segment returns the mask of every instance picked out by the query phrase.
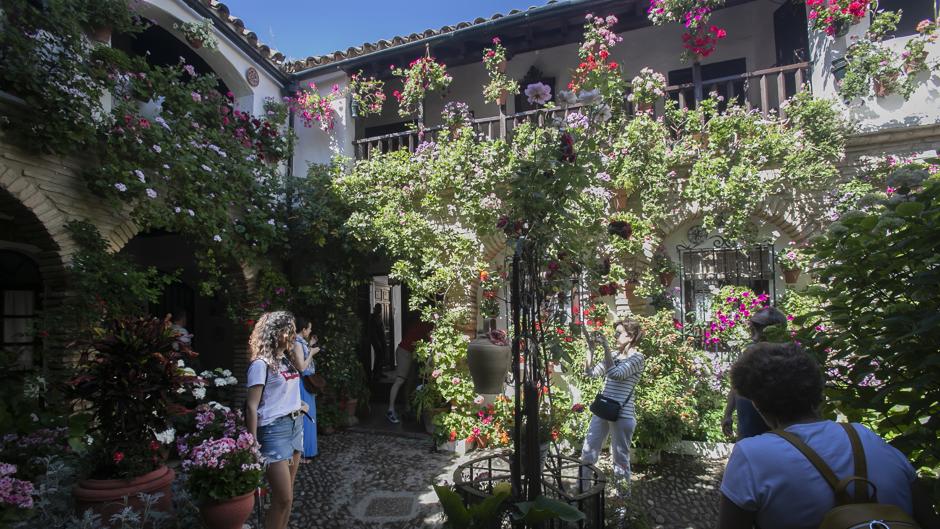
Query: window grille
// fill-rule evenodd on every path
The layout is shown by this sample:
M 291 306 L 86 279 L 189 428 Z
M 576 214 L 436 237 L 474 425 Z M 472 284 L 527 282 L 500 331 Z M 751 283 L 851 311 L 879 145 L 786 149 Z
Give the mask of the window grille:
M 768 294 L 772 303 L 776 304 L 776 254 L 773 246 L 768 244 L 758 244 L 743 247 L 719 237 L 689 237 L 698 240 L 690 245 L 677 245 L 679 260 L 679 286 L 680 320 L 684 327 L 694 333 L 700 332 L 696 323 L 706 323 L 711 317 L 711 302 L 718 290 L 725 286 L 734 285 L 749 288 L 757 294 Z

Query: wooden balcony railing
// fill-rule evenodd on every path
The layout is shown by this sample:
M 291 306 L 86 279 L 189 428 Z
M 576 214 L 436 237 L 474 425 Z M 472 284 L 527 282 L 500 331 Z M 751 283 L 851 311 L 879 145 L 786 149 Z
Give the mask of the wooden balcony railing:
M 685 84 L 669 86 L 665 97 L 656 104 L 654 113 L 662 113 L 666 98 L 676 101 L 680 108 L 691 108 L 709 94 L 715 93 L 724 98 L 723 107 L 733 100 L 749 110 L 758 110 L 766 117 L 775 112 L 782 117 L 786 115 L 782 103 L 800 91 L 809 89 L 809 62 L 796 64 Z M 579 109 L 582 105 L 575 105 L 563 108 L 540 109 L 509 115 L 502 115 L 472 120 L 473 129 L 489 138 L 511 140 L 513 129 L 519 124 L 532 121 L 542 124 L 557 117 L 563 117 Z M 406 149 L 413 153 L 422 142 L 436 140 L 444 127 L 436 126 L 425 128 L 421 131 L 413 130 L 360 139 L 354 142 L 357 159 L 367 159 L 374 154 Z M 632 104 L 625 102 L 628 113 L 636 112 Z M 693 68 L 693 78 L 699 77 L 697 68 Z

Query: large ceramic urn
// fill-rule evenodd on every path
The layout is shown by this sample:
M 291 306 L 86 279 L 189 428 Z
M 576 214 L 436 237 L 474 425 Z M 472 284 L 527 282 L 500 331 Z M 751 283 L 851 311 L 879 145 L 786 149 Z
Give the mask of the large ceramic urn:
M 468 365 L 474 385 L 475 391 L 480 394 L 498 394 L 503 392 L 506 377 L 511 364 L 511 349 L 507 340 L 495 340 L 490 338 L 490 334 L 484 331 L 469 343 L 467 357 Z

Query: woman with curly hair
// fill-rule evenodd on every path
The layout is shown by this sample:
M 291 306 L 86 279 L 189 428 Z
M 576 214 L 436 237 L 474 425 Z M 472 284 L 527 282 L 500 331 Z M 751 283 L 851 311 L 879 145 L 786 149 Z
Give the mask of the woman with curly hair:
M 594 378 L 604 376 L 605 384 L 602 394 L 622 404 L 616 421 L 609 421 L 593 414 L 583 445 L 581 457 L 582 461 L 592 464 L 596 463 L 607 437 L 611 437 L 611 453 L 614 475 L 622 493 L 626 494 L 631 477 L 630 458 L 630 449 L 633 433 L 636 427 L 635 400 L 634 390 L 645 367 L 645 356 L 636 349 L 644 333 L 638 322 L 631 320 L 623 320 L 615 324 L 617 355 L 613 356 L 606 340 L 601 335 L 601 340 L 605 354 L 603 360 L 595 364 L 590 362 L 585 366 L 587 375 Z
M 877 492 L 877 503 L 894 505 L 915 518 L 922 527 L 939 527 L 926 494 L 916 482 L 914 469 L 905 456 L 872 431 L 859 424 L 843 425 L 820 417 L 819 408 L 823 401 L 823 376 L 816 362 L 797 345 L 764 342 L 750 346 L 733 366 L 731 372 L 732 385 L 739 394 L 751 401 L 773 431 L 738 441 L 734 447 L 722 480 L 719 525 L 720 529 L 807 529 L 819 527 L 826 513 L 834 508 L 836 500 L 833 489 L 817 468 L 787 437 L 806 445 L 822 459 L 840 480 L 856 475 L 852 438 L 857 438 L 867 461 L 867 478 Z M 853 494 L 857 482 L 849 488 Z
M 248 368 L 247 383 L 246 421 L 248 430 L 259 442 L 266 467 L 266 476 L 272 492 L 271 506 L 266 516 L 265 529 L 286 529 L 289 520 L 293 496 L 293 485 L 303 447 L 303 415 L 306 411 L 306 405 L 300 399 L 300 372 L 289 357 L 293 349 L 296 332 L 294 316 L 290 312 L 278 311 L 263 314 L 256 324 L 249 340 L 251 360 Z

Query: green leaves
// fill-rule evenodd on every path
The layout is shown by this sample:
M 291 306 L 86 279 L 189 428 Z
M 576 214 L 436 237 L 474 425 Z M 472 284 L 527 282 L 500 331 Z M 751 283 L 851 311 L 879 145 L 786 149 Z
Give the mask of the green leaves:
M 577 522 L 584 519 L 585 515 L 575 508 L 564 502 L 543 496 L 539 496 L 533 502 L 520 502 L 516 504 L 516 508 L 520 511 L 520 515 L 514 517 L 522 521 L 528 525 L 541 523 L 553 519 L 560 519 L 566 522 Z

